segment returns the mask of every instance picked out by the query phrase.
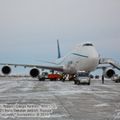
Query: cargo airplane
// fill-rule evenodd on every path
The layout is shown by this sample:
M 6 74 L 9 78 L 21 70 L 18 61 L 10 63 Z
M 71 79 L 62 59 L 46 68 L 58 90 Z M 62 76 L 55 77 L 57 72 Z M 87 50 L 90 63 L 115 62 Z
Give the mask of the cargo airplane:
M 98 66 L 100 62 L 100 57 L 96 49 L 93 44 L 89 43 L 86 43 L 81 45 L 77 45 L 73 50 L 63 57 L 61 57 L 60 49 L 59 45 L 59 41 L 57 41 L 58 55 L 58 59 L 54 62 L 49 62 L 53 64 L 49 65 L 38 65 L 22 64 L 16 64 L 4 63 L 0 63 L 0 65 L 3 65 L 2 70 L 1 70 L 3 74 L 7 75 L 11 73 L 11 67 L 9 66 L 16 66 L 14 67 L 20 66 L 27 67 L 31 68 L 30 72 L 30 76 L 33 77 L 38 77 L 40 74 L 40 69 L 47 69 L 60 72 L 71 75 L 76 75 L 78 71 L 84 71 L 90 73 L 90 72 L 95 70 Z M 113 69 L 111 68 L 105 68 L 104 71 L 104 75 L 109 78 L 113 76 L 115 73 Z

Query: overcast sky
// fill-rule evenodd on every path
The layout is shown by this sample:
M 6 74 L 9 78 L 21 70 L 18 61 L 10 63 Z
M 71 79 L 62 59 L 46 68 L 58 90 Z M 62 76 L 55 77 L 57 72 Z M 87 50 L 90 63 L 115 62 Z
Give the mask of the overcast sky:
M 120 4 L 120 0 L 0 0 L 0 61 L 3 62 L 34 63 L 38 64 L 37 60 L 42 59 L 55 60 L 57 56 L 56 45 L 56 39 L 59 39 L 61 48 L 62 55 L 64 55 L 73 48 L 76 44 L 83 43 L 87 41 L 91 42 L 95 45 L 101 56 L 106 57 L 111 57 L 115 59 L 120 62 Z

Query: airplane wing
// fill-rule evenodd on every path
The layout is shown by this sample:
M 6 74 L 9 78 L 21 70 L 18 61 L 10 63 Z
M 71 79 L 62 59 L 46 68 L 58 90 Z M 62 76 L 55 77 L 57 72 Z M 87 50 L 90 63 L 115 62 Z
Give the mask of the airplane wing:
M 105 64 L 101 64 L 99 65 L 98 65 L 96 69 L 103 69 L 113 67 L 110 65 Z
M 120 63 L 119 63 L 114 60 L 110 58 L 101 58 L 99 62 L 101 64 L 108 64 L 119 70 L 120 70 Z
M 49 69 L 49 70 L 61 71 L 62 72 L 63 71 L 63 66 L 57 66 L 57 65 L 56 66 L 54 65 L 54 66 L 47 66 L 47 65 L 45 66 L 44 65 L 32 65 L 32 64 L 9 64 L 9 63 L 0 63 L 0 65 L 3 65 L 4 66 L 3 68 L 5 68 L 4 70 L 6 69 L 7 70 L 10 71 L 10 67 L 9 66 L 14 66 L 15 67 L 19 66 L 19 67 L 23 67 L 26 68 L 29 67 L 29 68 L 38 68 L 38 69 Z M 7 66 L 7 67 L 6 67 Z M 6 68 L 5 67 L 6 67 Z M 7 68 L 7 69 L 6 69 Z M 8 69 L 9 69 L 9 70 Z

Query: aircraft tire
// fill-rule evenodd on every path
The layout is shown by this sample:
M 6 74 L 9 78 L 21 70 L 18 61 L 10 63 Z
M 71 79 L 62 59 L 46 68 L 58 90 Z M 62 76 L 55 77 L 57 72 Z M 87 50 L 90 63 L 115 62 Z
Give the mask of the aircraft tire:
M 80 85 L 80 81 L 77 81 L 77 85 Z
M 77 83 L 77 81 L 75 79 L 74 82 L 75 86 Z

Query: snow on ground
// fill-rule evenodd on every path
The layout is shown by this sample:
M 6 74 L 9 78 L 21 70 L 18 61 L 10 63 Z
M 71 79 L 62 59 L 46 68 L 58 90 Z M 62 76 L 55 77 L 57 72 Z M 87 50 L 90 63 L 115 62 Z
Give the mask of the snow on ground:
M 26 78 L 19 77 L 21 78 L 4 77 L 6 78 L 2 77 L 0 79 L 0 104 L 39 104 L 37 105 L 43 104 L 47 105 L 48 104 L 53 105 L 53 103 L 56 107 L 56 109 L 53 109 L 49 117 L 50 118 L 41 118 L 44 120 L 74 120 L 106 120 L 119 120 L 120 116 L 120 84 L 114 83 L 113 81 L 107 80 L 106 80 L 104 86 L 101 82 L 101 80 L 92 80 L 90 86 L 86 85 L 76 85 L 71 81 L 72 82 L 65 81 L 67 82 L 55 81 L 39 81 L 36 79 Z M 15 120 L 28 120 L 28 118 L 23 118 L 17 117 L 19 118 L 15 118 Z M 29 120 L 37 120 L 40 118 L 29 118 Z M 1 120 L 4 118 L 0 117 Z

